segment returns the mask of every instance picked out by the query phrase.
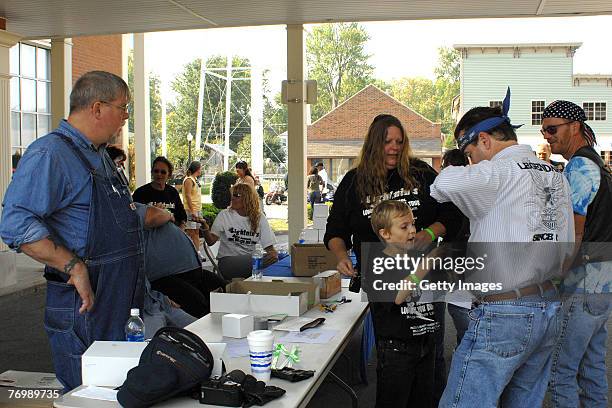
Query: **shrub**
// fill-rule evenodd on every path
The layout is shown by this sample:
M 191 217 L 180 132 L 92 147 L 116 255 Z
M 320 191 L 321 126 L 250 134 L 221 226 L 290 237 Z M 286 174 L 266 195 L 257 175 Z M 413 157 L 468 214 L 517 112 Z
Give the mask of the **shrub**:
M 229 171 L 217 173 L 212 183 L 211 196 L 213 203 L 218 209 L 222 209 L 226 208 L 230 205 L 231 199 L 230 188 L 232 184 L 234 184 L 238 177 L 236 173 Z
M 206 221 L 211 228 L 213 224 L 216 217 L 221 210 L 221 209 L 217 208 L 214 204 L 206 203 L 202 205 L 202 215 L 203 217 Z

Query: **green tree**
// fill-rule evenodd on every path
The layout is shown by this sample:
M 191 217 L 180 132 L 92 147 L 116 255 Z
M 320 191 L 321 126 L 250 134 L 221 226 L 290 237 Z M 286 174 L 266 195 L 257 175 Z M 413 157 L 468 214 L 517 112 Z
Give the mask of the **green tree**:
M 277 164 L 284 163 L 286 158 L 284 149 L 283 149 L 281 141 L 279 137 L 271 134 L 264 134 L 264 147 L 263 151 L 264 159 L 268 159 Z M 238 158 L 249 161 L 251 157 L 251 136 L 247 134 L 239 144 L 236 152 Z
M 441 47 L 438 50 L 438 65 L 434 70 L 437 79 L 444 79 L 450 83 L 458 83 L 460 80 L 460 63 L 461 59 L 459 51 L 453 48 Z
M 171 86 L 177 94 L 176 101 L 170 105 L 167 119 L 168 125 L 168 154 L 175 163 L 184 166 L 187 160 L 187 134 L 196 135 L 198 98 L 199 94 L 201 60 L 197 59 L 185 65 L 183 72 L 176 77 Z M 204 102 L 202 117 L 202 144 L 224 138 L 225 128 L 225 102 L 226 80 L 213 75 L 206 75 Z M 230 118 L 230 148 L 234 151 L 245 134 L 250 134 L 250 81 L 241 80 L 232 82 L 232 88 Z M 206 69 L 226 67 L 227 59 L 223 56 L 212 56 L 206 62 Z M 249 60 L 241 57 L 233 57 L 231 65 L 235 68 L 251 66 Z M 192 157 L 205 159 L 206 154 L 202 146 L 192 146 Z M 238 70 L 233 73 L 233 78 L 248 78 L 250 74 L 249 70 Z M 214 73 L 224 76 L 226 71 L 210 70 Z
M 336 23 L 317 26 L 308 34 L 306 41 L 307 60 L 309 69 L 309 78 L 318 81 L 318 103 L 312 106 L 312 120 L 314 121 L 333 109 L 372 81 L 373 68 L 368 62 L 370 56 L 365 51 L 365 45 L 370 37 L 364 27 L 356 23 Z
M 441 123 L 441 130 L 443 134 L 452 134 L 455 124 L 452 115 L 452 100 L 459 94 L 460 88 L 459 76 L 460 72 L 460 56 L 456 50 L 445 48 L 439 48 L 438 64 L 435 71 L 437 77 L 435 81 L 424 78 L 403 78 L 393 81 L 390 85 L 389 93 L 397 99 L 432 121 Z

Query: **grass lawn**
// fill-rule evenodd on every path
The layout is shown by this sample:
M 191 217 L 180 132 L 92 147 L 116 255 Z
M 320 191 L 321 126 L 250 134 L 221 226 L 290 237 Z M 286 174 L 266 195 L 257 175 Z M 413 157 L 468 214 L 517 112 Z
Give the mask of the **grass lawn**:
M 288 223 L 286 219 L 268 219 L 271 228 L 274 233 L 288 233 Z

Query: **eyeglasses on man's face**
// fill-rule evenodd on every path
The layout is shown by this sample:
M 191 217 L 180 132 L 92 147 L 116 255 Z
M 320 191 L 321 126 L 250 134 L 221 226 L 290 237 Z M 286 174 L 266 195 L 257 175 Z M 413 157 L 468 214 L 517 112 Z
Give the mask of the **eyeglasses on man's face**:
M 131 113 L 132 109 L 131 104 L 129 103 L 124 104 L 126 105 L 117 105 L 110 102 L 101 100 L 100 102 L 104 104 L 106 104 L 116 108 L 124 112 L 125 113 Z
M 540 129 L 541 134 L 544 135 L 547 133 L 551 135 L 555 135 L 557 132 L 557 128 L 561 126 L 567 125 L 572 123 L 575 121 L 571 121 L 563 123 L 556 125 L 551 125 Z
M 168 171 L 164 169 L 159 169 L 155 168 L 151 171 L 155 174 L 159 174 L 164 175 L 168 174 Z

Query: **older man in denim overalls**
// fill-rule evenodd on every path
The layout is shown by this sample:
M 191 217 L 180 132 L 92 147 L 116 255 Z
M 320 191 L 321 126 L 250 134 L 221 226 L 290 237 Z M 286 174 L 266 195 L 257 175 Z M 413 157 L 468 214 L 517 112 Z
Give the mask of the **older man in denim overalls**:
M 124 338 L 123 327 L 132 307 L 143 308 L 142 229 L 127 187 L 121 183 L 116 169 L 105 150 L 105 146 L 128 118 L 129 88 L 120 77 L 106 72 L 94 71 L 85 74 L 75 82 L 70 98 L 70 114 L 67 120 L 62 120 L 57 129 L 32 143 L 25 153 L 6 192 L 0 228 L 0 237 L 12 248 L 23 252 L 46 265 L 47 301 L 45 312 L 45 328 L 49 337 L 56 375 L 67 391 L 81 384 L 81 355 L 94 340 L 120 340 Z

